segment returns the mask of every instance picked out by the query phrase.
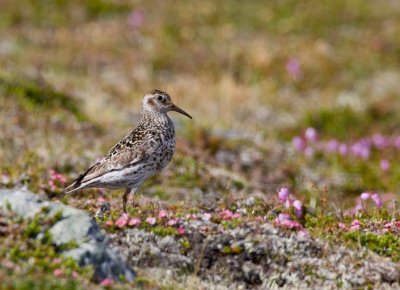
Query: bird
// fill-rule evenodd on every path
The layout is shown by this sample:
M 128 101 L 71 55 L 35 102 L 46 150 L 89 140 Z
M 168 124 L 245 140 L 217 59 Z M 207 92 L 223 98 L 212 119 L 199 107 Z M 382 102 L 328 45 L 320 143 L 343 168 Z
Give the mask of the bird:
M 174 104 L 168 94 L 160 90 L 154 89 L 144 95 L 141 106 L 141 114 L 139 124 L 127 135 L 110 149 L 107 155 L 99 161 L 94 164 L 81 174 L 68 186 L 63 191 L 65 195 L 87 188 L 102 188 L 117 189 L 124 188 L 125 191 L 122 198 L 123 212 L 127 213 L 126 205 L 129 193 L 133 195 L 138 192 L 143 183 L 149 178 L 155 175 L 167 166 L 175 152 L 176 140 L 174 125 L 167 113 L 171 111 L 175 111 L 184 115 L 191 119 L 193 118 L 185 111 Z

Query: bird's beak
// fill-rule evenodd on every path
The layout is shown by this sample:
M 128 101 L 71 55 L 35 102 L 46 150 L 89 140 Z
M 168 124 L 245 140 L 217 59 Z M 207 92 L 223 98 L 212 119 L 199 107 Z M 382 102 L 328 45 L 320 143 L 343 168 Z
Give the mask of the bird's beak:
M 180 113 L 190 118 L 191 119 L 193 118 L 186 112 L 184 110 L 173 104 L 172 104 L 170 108 L 171 111 L 175 111 Z

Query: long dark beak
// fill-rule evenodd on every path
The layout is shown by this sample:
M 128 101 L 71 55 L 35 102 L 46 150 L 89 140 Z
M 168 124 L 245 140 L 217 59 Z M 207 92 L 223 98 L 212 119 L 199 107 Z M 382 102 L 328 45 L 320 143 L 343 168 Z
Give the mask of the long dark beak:
M 173 104 L 172 105 L 170 108 L 171 111 L 175 111 L 180 113 L 190 118 L 191 119 L 193 118 L 186 112 L 182 109 Z

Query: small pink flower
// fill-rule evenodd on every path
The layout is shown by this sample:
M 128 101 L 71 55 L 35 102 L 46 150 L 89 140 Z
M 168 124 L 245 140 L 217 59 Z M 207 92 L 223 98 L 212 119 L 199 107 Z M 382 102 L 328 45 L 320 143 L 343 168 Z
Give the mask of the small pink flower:
M 174 218 L 170 220 L 167 222 L 168 227 L 169 226 L 173 226 L 177 224 L 178 222 L 178 220 Z
M 186 232 L 184 227 L 180 226 L 178 229 L 178 232 L 180 235 L 184 235 Z
M 301 201 L 297 200 L 296 200 L 293 202 L 293 206 L 295 209 L 296 216 L 299 218 L 302 216 L 302 205 Z
M 289 196 L 289 192 L 288 188 L 284 187 L 280 189 L 278 193 L 278 197 L 281 202 L 285 202 L 288 198 Z
M 384 224 L 384 228 L 389 229 L 390 229 L 395 225 L 394 222 L 388 222 Z
M 102 197 L 99 197 L 97 200 L 98 203 L 102 203 L 106 202 L 106 199 Z
M 162 219 L 168 216 L 168 212 L 164 210 L 161 210 L 158 215 L 158 218 L 161 219 Z
M 157 224 L 156 223 L 156 218 L 152 217 L 147 217 L 146 222 L 151 225 Z
M 131 218 L 129 221 L 128 225 L 133 226 L 139 226 L 141 222 L 142 221 L 138 218 Z
M 314 142 L 318 141 L 318 134 L 316 129 L 311 127 L 307 128 L 305 132 L 305 136 L 306 140 L 311 141 L 309 142 Z
M 303 72 L 302 72 L 299 60 L 296 58 L 291 58 L 287 61 L 286 65 L 286 69 L 289 75 L 295 80 L 299 80 L 303 76 Z
M 265 219 L 261 216 L 256 216 L 255 219 L 256 221 L 261 222 Z
M 381 170 L 385 172 L 389 170 L 390 166 L 390 164 L 388 160 L 384 159 L 383 158 L 380 162 L 380 166 Z
M 313 157 L 315 152 L 314 148 L 313 148 L 309 146 L 307 146 L 304 150 L 304 155 L 309 158 Z
M 195 214 L 187 214 L 186 217 L 186 219 L 197 219 L 197 215 Z
M 132 11 L 129 15 L 127 21 L 130 26 L 136 29 L 141 28 L 144 23 L 144 12 L 143 10 L 139 8 Z
M 77 278 L 79 277 L 79 274 L 75 271 L 74 270 L 71 274 L 72 278 L 76 279 Z
M 121 228 L 125 226 L 128 222 L 129 216 L 125 213 L 120 216 L 122 217 L 120 217 L 116 220 L 115 225 L 116 225 Z
M 295 221 L 288 219 L 280 223 L 281 225 L 291 229 L 300 229 L 302 228 L 301 224 L 300 224 L 296 221 Z
M 360 203 L 358 203 L 354 208 L 354 212 L 356 213 L 362 210 L 363 209 L 363 205 Z
M 342 229 L 346 229 L 346 225 L 343 223 L 339 222 L 338 225 L 339 228 Z
M 362 193 L 360 196 L 361 200 L 365 201 L 369 199 L 370 195 L 370 193 L 366 192 Z
M 348 152 L 348 148 L 346 144 L 340 144 L 339 147 L 339 151 L 340 155 L 345 156 L 343 155 L 347 155 Z
M 358 219 L 354 219 L 351 224 L 350 228 L 348 228 L 352 231 L 355 230 L 359 230 L 360 228 L 360 223 Z
M 339 142 L 335 139 L 333 139 L 329 141 L 325 146 L 326 151 L 330 153 L 333 152 L 337 151 L 339 147 Z
M 223 219 L 228 220 L 232 218 L 233 217 L 233 213 L 230 210 L 227 209 L 223 210 L 221 213 L 220 211 L 220 215 Z
M 56 277 L 61 277 L 63 275 L 63 271 L 62 270 L 58 268 L 59 269 L 55 269 L 53 272 L 53 275 Z
M 400 149 L 400 136 L 397 136 L 394 140 L 394 146 L 398 149 Z
M 107 278 L 103 280 L 102 280 L 100 284 L 101 286 L 106 287 L 113 285 L 114 281 L 111 279 Z
M 370 155 L 370 145 L 369 141 L 365 139 L 362 139 L 358 141 L 351 146 L 351 150 L 354 156 L 362 158 L 366 160 L 369 159 Z
M 294 148 L 298 151 L 303 151 L 306 146 L 306 143 L 301 137 L 297 136 L 292 139 L 292 144 Z
M 284 213 L 280 213 L 278 216 L 277 221 L 280 223 L 284 222 L 285 220 L 289 220 L 290 218 L 288 214 Z
M 202 217 L 202 220 L 205 221 L 209 221 L 210 220 L 212 215 L 209 213 L 204 213 Z
M 309 237 L 309 232 L 305 229 L 300 229 L 298 233 L 298 237 L 302 237 L 305 238 Z
M 113 222 L 111 220 L 107 220 L 105 224 L 107 226 L 109 226 L 107 227 L 113 226 Z
M 378 208 L 382 207 L 383 203 L 382 205 L 382 201 L 380 197 L 377 193 L 375 193 L 371 195 L 371 199 L 373 200 L 377 207 L 380 207 Z
M 285 202 L 285 208 L 289 209 L 291 207 L 292 201 L 290 198 L 287 198 Z
M 372 142 L 375 147 L 380 150 L 386 148 L 388 144 L 388 142 L 387 138 L 380 134 L 374 134 L 372 137 Z

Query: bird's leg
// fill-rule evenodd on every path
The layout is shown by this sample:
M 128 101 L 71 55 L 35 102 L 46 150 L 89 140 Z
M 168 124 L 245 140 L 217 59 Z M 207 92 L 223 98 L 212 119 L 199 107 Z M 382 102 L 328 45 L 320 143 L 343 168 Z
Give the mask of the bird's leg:
M 133 197 L 132 202 L 132 206 L 136 208 L 137 207 L 139 206 L 137 202 L 136 204 L 135 194 L 137 191 L 136 187 L 135 189 L 134 187 L 131 191 L 131 193 Z
M 126 213 L 127 213 L 126 205 L 129 193 L 130 193 L 131 189 L 128 188 L 127 187 L 123 196 L 123 212 Z

